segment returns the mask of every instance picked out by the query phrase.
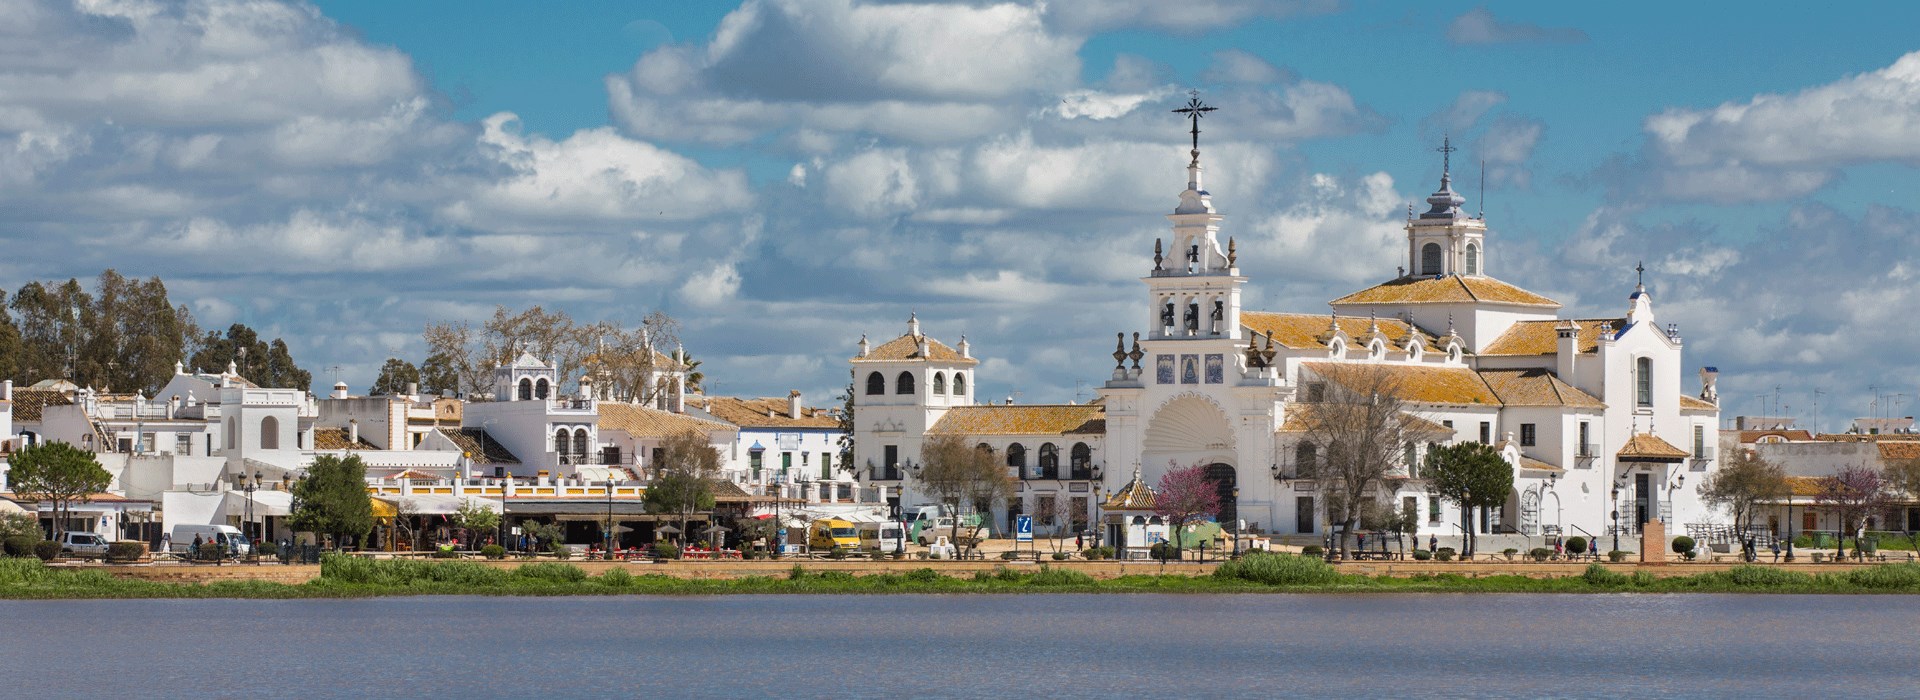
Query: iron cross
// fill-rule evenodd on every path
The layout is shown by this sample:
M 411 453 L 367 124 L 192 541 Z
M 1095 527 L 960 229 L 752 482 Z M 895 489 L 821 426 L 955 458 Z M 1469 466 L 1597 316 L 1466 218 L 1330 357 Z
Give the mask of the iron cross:
M 1197 91 L 1190 91 L 1190 99 L 1186 106 L 1172 111 L 1176 113 L 1181 113 L 1191 121 L 1192 149 L 1198 152 L 1198 138 L 1199 134 L 1198 123 L 1202 116 L 1207 112 L 1215 111 L 1217 107 L 1207 106 L 1199 100 Z
M 1443 146 L 1434 150 L 1443 153 L 1443 172 L 1450 172 L 1450 154 L 1460 149 L 1450 146 L 1450 134 L 1443 138 Z

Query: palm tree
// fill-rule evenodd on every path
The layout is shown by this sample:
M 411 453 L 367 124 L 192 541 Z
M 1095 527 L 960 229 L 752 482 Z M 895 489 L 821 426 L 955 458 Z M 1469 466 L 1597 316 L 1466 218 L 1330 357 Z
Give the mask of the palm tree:
M 682 358 L 684 365 L 683 369 L 686 373 L 686 388 L 687 392 L 696 394 L 703 393 L 703 387 L 704 373 L 696 370 L 703 362 L 694 358 L 688 353 L 682 352 Z

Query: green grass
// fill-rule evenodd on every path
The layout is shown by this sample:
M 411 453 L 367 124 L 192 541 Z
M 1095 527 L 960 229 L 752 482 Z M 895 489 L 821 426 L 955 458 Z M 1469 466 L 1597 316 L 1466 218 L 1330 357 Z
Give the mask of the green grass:
M 1886 564 L 1840 573 L 1811 574 L 1765 566 L 1739 566 L 1729 570 L 1660 579 L 1642 571 L 1629 576 L 1595 564 L 1579 575 L 1542 579 L 1511 575 L 1475 577 L 1446 573 L 1397 578 L 1345 574 L 1315 558 L 1258 554 L 1218 567 L 1212 575 L 1137 574 L 1099 581 L 1078 570 L 1043 566 L 1033 569 L 1003 567 L 951 577 L 931 568 L 861 576 L 842 571 L 811 571 L 799 564 L 783 576 L 755 576 L 736 579 L 683 579 L 658 574 L 636 575 L 623 568 L 592 577 L 574 565 L 547 562 L 506 569 L 459 561 L 372 560 L 338 555 L 325 559 L 320 578 L 298 585 L 257 582 L 178 584 L 118 578 L 99 568 L 72 569 L 46 566 L 32 558 L 0 558 L 0 598 L 294 598 L 414 595 L 613 595 L 993 593 L 1073 592 L 1092 593 L 1618 593 L 1622 592 L 1809 593 L 1920 593 L 1920 564 Z

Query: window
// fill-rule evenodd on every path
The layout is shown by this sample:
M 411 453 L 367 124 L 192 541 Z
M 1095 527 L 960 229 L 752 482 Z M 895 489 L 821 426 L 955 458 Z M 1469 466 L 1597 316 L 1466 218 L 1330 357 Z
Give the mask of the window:
M 1520 438 L 1521 446 L 1526 447 L 1536 446 L 1537 434 L 1536 424 L 1530 423 L 1523 423 L 1520 427 Z
M 1450 429 L 1454 428 L 1454 422 L 1451 420 L 1443 420 L 1442 422 L 1445 427 Z
M 1579 444 L 1577 445 L 1578 455 L 1582 457 L 1590 457 L 1594 456 L 1594 447 L 1591 443 L 1590 437 L 1591 431 L 1591 422 L 1582 420 L 1579 424 Z
M 885 380 L 882 374 L 878 372 L 872 372 L 867 379 L 866 395 L 881 395 L 885 393 Z
M 1317 448 L 1313 443 L 1301 442 L 1296 447 L 1295 453 L 1296 475 L 1310 472 L 1315 468 L 1317 460 Z
M 966 378 L 964 374 L 958 372 L 953 376 L 952 385 L 952 395 L 957 396 L 965 396 L 966 392 Z
M 1024 468 L 1026 464 L 1025 457 L 1025 448 L 1019 443 L 1013 443 L 1007 449 L 1007 458 L 1006 463 L 1008 467 Z
M 1038 470 L 1038 478 L 1049 479 L 1058 479 L 1058 454 L 1057 447 L 1051 442 L 1042 444 L 1039 451 Z
M 279 449 L 280 439 L 278 422 L 275 417 L 269 416 L 262 419 L 260 425 L 260 447 L 264 450 Z
M 899 458 L 899 449 L 897 445 L 886 445 L 884 448 L 884 454 L 882 467 L 889 480 L 896 480 L 900 478 L 898 474 Z
M 1442 505 L 1440 497 L 1434 496 L 1429 498 L 1428 522 L 1436 524 L 1442 522 Z
M 1466 274 L 1471 275 L 1478 274 L 1479 260 L 1479 250 L 1477 245 L 1469 244 L 1466 248 L 1465 270 Z
M 915 380 L 911 371 L 903 371 L 898 376 L 896 380 L 896 388 L 895 393 L 901 395 L 910 395 L 915 393 Z
M 522 378 L 518 384 L 518 390 L 517 394 L 518 400 L 531 400 L 533 395 L 532 383 L 531 379 L 526 378 Z
M 1428 275 L 1437 275 L 1442 273 L 1442 247 L 1436 243 L 1429 242 L 1421 248 L 1421 273 Z
M 1479 442 L 1482 444 L 1491 444 L 1492 431 L 1490 422 L 1482 421 L 1479 425 Z
M 1091 468 L 1091 454 L 1090 447 L 1085 443 L 1076 443 L 1070 451 L 1070 478 L 1078 480 L 1092 479 Z
M 763 466 L 763 451 L 759 450 L 749 450 L 749 457 L 750 473 L 754 479 L 759 479 Z
M 564 428 L 560 428 L 554 433 L 553 449 L 563 462 L 571 452 L 571 445 L 570 434 L 568 430 Z
M 932 395 L 941 395 L 946 393 L 946 381 L 944 373 L 936 372 L 933 379 L 931 390 Z
M 534 388 L 534 392 L 535 398 L 543 400 L 548 399 L 550 394 L 550 387 L 549 383 L 544 377 L 536 381 Z
M 789 452 L 782 452 L 781 474 L 785 474 L 789 473 L 793 465 L 793 453 Z
M 175 453 L 179 455 L 188 455 L 191 449 L 191 433 L 180 433 L 176 435 L 176 444 Z
M 589 455 L 589 438 L 588 433 L 583 427 L 575 431 L 573 437 L 573 452 L 580 457 L 584 458 Z
M 1641 407 L 1652 407 L 1652 358 L 1641 357 L 1636 360 L 1636 371 L 1637 405 Z
M 1693 438 L 1693 456 L 1697 459 L 1704 459 L 1706 456 L 1705 433 L 1704 426 L 1695 424 Z
M 1313 403 L 1325 402 L 1326 398 L 1326 386 L 1324 382 L 1312 382 L 1307 385 L 1307 395 L 1306 402 Z
M 1418 478 L 1417 446 L 1413 443 L 1409 442 L 1404 445 L 1403 450 L 1403 461 L 1406 466 L 1409 478 Z

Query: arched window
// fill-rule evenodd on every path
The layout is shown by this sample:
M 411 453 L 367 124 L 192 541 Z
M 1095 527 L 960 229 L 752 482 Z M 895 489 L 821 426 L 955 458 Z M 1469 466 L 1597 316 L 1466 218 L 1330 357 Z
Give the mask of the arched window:
M 1317 466 L 1317 448 L 1314 444 L 1307 442 L 1302 442 L 1297 445 L 1295 452 L 1296 475 L 1311 473 Z
M 944 373 L 936 372 L 933 379 L 931 390 L 932 395 L 941 395 L 946 393 L 946 379 Z
M 1091 449 L 1086 443 L 1076 443 L 1072 448 L 1070 454 L 1070 478 L 1075 479 L 1091 479 Z
M 1433 275 L 1442 274 L 1442 262 L 1443 254 L 1441 246 L 1437 243 L 1429 242 L 1421 248 L 1421 268 L 1422 274 Z
M 518 400 L 531 400 L 533 395 L 532 383 L 531 379 L 526 378 L 522 378 L 518 385 Z
M 895 393 L 901 395 L 910 395 L 915 393 L 915 381 L 914 376 L 911 371 L 903 371 L 897 377 L 896 382 Z
M 573 453 L 578 456 L 584 458 L 590 454 L 589 437 L 587 430 L 583 428 L 578 428 L 574 431 L 573 438 Z
M 1652 362 L 1651 358 L 1641 357 L 1636 360 L 1636 377 L 1637 405 L 1643 407 L 1651 407 L 1653 403 L 1653 393 Z
M 1007 466 L 1025 469 L 1026 464 L 1025 455 L 1025 448 L 1019 443 L 1013 443 L 1007 449 Z
M 570 432 L 564 428 L 559 428 L 554 435 L 554 450 L 562 461 L 566 460 L 571 453 L 571 445 Z
M 1058 451 L 1056 446 L 1051 442 L 1042 444 L 1039 451 L 1038 468 L 1042 479 L 1058 479 Z
M 866 392 L 867 395 L 883 395 L 885 392 L 885 380 L 883 375 L 878 372 L 872 372 L 867 379 Z
M 534 394 L 536 398 L 544 400 L 548 398 L 550 393 L 549 387 L 549 383 L 544 377 L 535 382 Z
M 260 441 L 261 449 L 279 449 L 279 431 L 277 418 L 270 416 L 262 418 L 260 425 Z
M 958 372 L 953 376 L 952 391 L 952 395 L 957 396 L 966 396 L 966 378 L 964 374 Z
M 991 455 L 994 451 L 993 448 L 988 443 L 982 442 L 977 444 L 975 449 L 980 452 Z
M 1465 268 L 1466 274 L 1473 275 L 1479 273 L 1479 250 L 1477 245 L 1469 244 L 1466 249 Z

